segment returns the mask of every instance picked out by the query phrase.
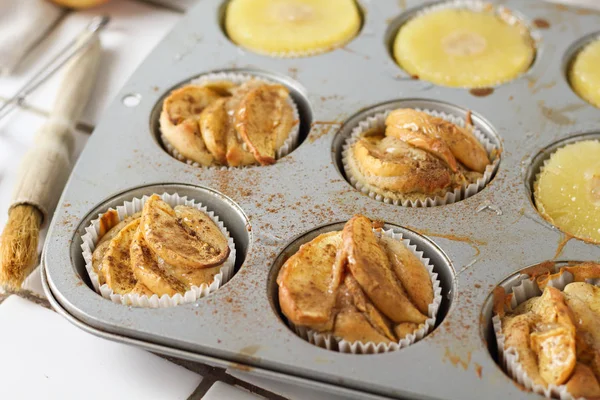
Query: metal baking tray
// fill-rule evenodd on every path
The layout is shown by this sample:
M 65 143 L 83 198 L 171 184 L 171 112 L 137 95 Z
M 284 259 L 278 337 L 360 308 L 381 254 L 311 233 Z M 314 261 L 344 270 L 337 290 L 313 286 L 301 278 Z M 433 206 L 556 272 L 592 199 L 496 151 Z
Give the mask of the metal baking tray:
M 228 40 L 222 29 L 224 0 L 201 0 L 163 40 L 127 82 L 104 115 L 76 165 L 60 201 L 47 238 L 43 256 L 47 292 L 57 310 L 79 326 L 98 335 L 161 352 L 312 386 L 350 397 L 371 396 L 450 399 L 506 398 L 539 398 L 524 391 L 505 374 L 493 358 L 493 339 L 489 333 L 490 306 L 486 300 L 495 286 L 525 267 L 546 260 L 599 260 L 600 247 L 567 237 L 539 216 L 531 200 L 530 186 L 537 169 L 555 142 L 577 135 L 598 133 L 600 112 L 573 93 L 564 75 L 571 55 L 600 28 L 600 14 L 538 1 L 512 0 L 497 2 L 528 22 L 537 41 L 537 56 L 530 70 L 514 81 L 483 91 L 441 87 L 409 77 L 390 57 L 391 41 L 400 24 L 425 3 L 418 1 L 360 1 L 364 18 L 360 35 L 344 47 L 322 55 L 293 59 L 270 58 L 242 50 Z M 383 221 L 407 234 L 433 262 L 442 282 L 444 298 L 436 329 L 423 340 L 399 351 L 374 355 L 342 354 L 322 349 L 300 339 L 288 328 L 277 306 L 275 276 L 286 255 L 319 231 L 335 228 L 358 212 Z M 80 245 L 83 228 L 100 213 L 135 196 L 166 191 L 191 196 L 219 215 L 236 240 L 238 273 L 218 291 L 192 304 L 165 309 L 132 308 L 110 302 L 94 292 L 85 271 Z M 341 171 L 341 146 L 355 122 L 377 111 L 401 106 L 420 107 L 462 115 L 472 109 L 474 123 L 503 150 L 496 178 L 476 195 L 454 204 L 427 208 L 410 208 L 381 203 L 354 190 Z M 226 170 L 193 167 L 169 157 L 158 139 L 157 118 L 163 97 L 173 88 L 205 73 L 224 70 L 257 74 L 287 84 L 300 109 L 302 144 L 273 166 Z

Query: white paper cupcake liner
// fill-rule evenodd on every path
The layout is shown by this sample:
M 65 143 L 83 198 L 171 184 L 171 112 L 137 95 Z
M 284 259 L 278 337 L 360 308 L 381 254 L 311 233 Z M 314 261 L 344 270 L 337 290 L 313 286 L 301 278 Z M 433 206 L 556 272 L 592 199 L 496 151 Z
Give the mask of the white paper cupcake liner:
M 394 351 L 404 348 L 420 340 L 433 330 L 435 326 L 437 315 L 442 299 L 440 283 L 438 279 L 438 274 L 434 272 L 429 259 L 423 257 L 423 252 L 417 250 L 416 245 L 411 244 L 408 239 L 403 239 L 402 233 L 396 233 L 391 229 L 379 231 L 374 230 L 377 235 L 381 234 L 402 242 L 411 252 L 417 256 L 428 272 L 433 286 L 434 300 L 429 306 L 428 313 L 428 318 L 421 327 L 397 342 L 393 343 L 379 343 L 369 342 L 365 343 L 358 341 L 352 342 L 336 337 L 330 333 L 320 333 L 302 326 L 297 326 L 289 322 L 290 327 L 295 331 L 297 335 L 314 345 L 330 350 L 338 351 L 343 353 L 362 354 L 373 354 Z
M 223 81 L 229 81 L 240 85 L 252 79 L 263 81 L 270 84 L 278 84 L 278 82 L 261 77 L 248 74 L 221 72 L 207 74 L 190 81 L 188 84 L 200 85 L 208 82 Z M 288 137 L 280 148 L 276 151 L 276 159 L 282 158 L 289 154 L 297 146 L 299 136 L 300 118 L 298 108 L 291 96 L 288 96 L 288 103 L 292 108 L 294 119 L 297 123 L 292 128 Z M 218 165 L 206 167 L 202 166 L 198 163 L 186 158 L 170 144 L 164 134 L 161 133 L 161 140 L 169 154 L 178 160 L 195 167 L 209 168 L 223 170 L 242 168 L 248 167 L 238 167 L 218 166 Z M 249 151 L 246 143 L 242 142 L 243 150 Z
M 472 196 L 480 191 L 487 185 L 498 169 L 501 157 L 496 156 L 486 168 L 482 177 L 475 182 L 447 192 L 442 196 L 429 197 L 414 200 L 410 199 L 394 198 L 378 193 L 381 189 L 369 184 L 362 183 L 353 174 L 351 169 L 348 165 L 352 146 L 356 143 L 365 132 L 376 129 L 383 132 L 385 128 L 385 120 L 392 110 L 388 110 L 369 117 L 362 121 L 354 128 L 350 136 L 343 145 L 342 160 L 345 172 L 352 185 L 358 190 L 372 198 L 385 203 L 410 207 L 431 207 L 454 203 Z M 456 116 L 442 112 L 425 109 L 415 108 L 414 109 L 445 120 L 464 128 L 465 120 Z M 474 126 L 471 131 L 487 152 L 490 158 L 494 155 L 493 151 L 498 149 L 485 135 L 481 130 Z M 387 191 L 391 194 L 396 194 L 401 198 L 402 194 Z
M 492 319 L 494 332 L 497 340 L 498 352 L 501 361 L 504 368 L 514 380 L 524 386 L 529 390 L 549 398 L 558 398 L 562 400 L 576 400 L 567 390 L 567 385 L 557 385 L 551 384 L 546 387 L 534 383 L 532 379 L 527 375 L 519 361 L 519 356 L 517 352 L 513 347 L 505 348 L 505 338 L 502 329 L 502 323 L 501 319 L 498 315 L 494 315 Z M 522 275 L 520 283 L 512 288 L 511 308 L 513 309 L 525 301 L 533 297 L 539 296 L 543 293 L 538 286 L 536 279 L 530 279 L 529 275 Z M 573 282 L 573 275 L 565 270 L 560 276 L 548 281 L 547 285 L 562 291 L 568 284 Z M 586 280 L 586 282 L 600 287 L 600 279 Z M 554 272 L 559 272 L 561 266 L 556 265 Z
M 209 284 L 203 284 L 199 286 L 193 286 L 183 294 L 177 294 L 173 296 L 164 295 L 160 297 L 155 294 L 151 296 L 128 293 L 124 295 L 117 294 L 106 284 L 100 285 L 99 278 L 92 266 L 92 254 L 100 237 L 100 217 L 104 214 L 99 214 L 99 218 L 93 220 L 89 226 L 85 228 L 85 233 L 82 237 L 82 249 L 87 271 L 95 290 L 105 298 L 109 299 L 115 303 L 138 307 L 155 308 L 163 308 L 176 306 L 180 304 L 191 303 L 217 290 L 232 277 L 234 270 L 236 253 L 235 244 L 224 224 L 215 214 L 200 203 L 193 200 L 188 200 L 186 196 L 182 197 L 177 194 L 163 193 L 160 198 L 172 207 L 179 205 L 184 205 L 196 208 L 209 216 L 227 238 L 230 251 L 228 258 L 222 265 L 219 273 L 214 276 L 214 280 Z M 144 196 L 140 198 L 135 198 L 116 208 L 120 222 L 127 217 L 141 211 L 149 196 Z

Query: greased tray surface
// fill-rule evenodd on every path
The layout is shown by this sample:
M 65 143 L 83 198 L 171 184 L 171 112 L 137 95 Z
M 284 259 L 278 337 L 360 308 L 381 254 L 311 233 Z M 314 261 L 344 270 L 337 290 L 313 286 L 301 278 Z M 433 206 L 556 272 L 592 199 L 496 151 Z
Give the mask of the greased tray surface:
M 574 239 L 565 242 L 565 236 L 545 222 L 534 209 L 528 189 L 531 161 L 543 148 L 572 135 L 599 132 L 600 112 L 573 93 L 565 77 L 566 64 L 577 42 L 600 30 L 600 13 L 536 1 L 512 0 L 498 2 L 531 23 L 533 34 L 539 39 L 537 57 L 530 70 L 520 78 L 497 87 L 486 96 L 477 96 L 468 90 L 442 87 L 409 78 L 390 58 L 388 42 L 409 9 L 425 4 L 419 1 L 363 0 L 364 24 L 360 35 L 343 48 L 318 56 L 295 59 L 270 58 L 242 50 L 228 40 L 220 28 L 223 0 L 201 0 L 140 66 L 107 111 L 77 163 L 61 199 L 47 239 L 43 257 L 49 293 L 63 312 L 97 334 L 201 361 L 209 359 L 228 365 L 243 364 L 285 380 L 307 379 L 329 389 L 348 388 L 391 397 L 473 399 L 486 398 L 539 398 L 535 394 L 523 392 L 497 365 L 488 350 L 490 307 L 483 307 L 492 289 L 507 277 L 528 266 L 548 259 L 599 260 L 600 247 Z M 324 350 L 300 339 L 286 326 L 277 309 L 274 278 L 283 258 L 298 244 L 297 237 L 345 220 L 358 212 L 408 230 L 403 231 L 417 238 L 428 256 L 433 257 L 445 290 L 439 326 L 423 340 L 397 352 L 373 355 L 350 355 Z M 194 303 L 166 309 L 130 308 L 107 301 L 90 288 L 79 246 L 82 230 L 97 214 L 136 196 L 167 191 L 198 199 L 222 218 L 237 242 L 239 271 L 222 289 Z M 426 208 L 409 208 L 382 203 L 359 193 L 344 178 L 339 169 L 340 147 L 351 126 L 341 126 L 356 114 L 383 103 L 400 101 L 403 106 L 431 106 L 463 114 L 468 110 L 474 111 L 476 124 L 500 139 L 502 158 L 496 177 L 480 193 L 455 204 Z M 229 170 L 195 168 L 174 159 L 163 150 L 156 135 L 156 106 L 170 89 L 203 73 L 224 70 L 255 73 L 284 81 L 291 89 L 302 115 L 301 134 L 307 137 L 295 151 L 272 166 Z M 121 99 L 135 93 L 140 101 L 136 107 L 126 107 Z

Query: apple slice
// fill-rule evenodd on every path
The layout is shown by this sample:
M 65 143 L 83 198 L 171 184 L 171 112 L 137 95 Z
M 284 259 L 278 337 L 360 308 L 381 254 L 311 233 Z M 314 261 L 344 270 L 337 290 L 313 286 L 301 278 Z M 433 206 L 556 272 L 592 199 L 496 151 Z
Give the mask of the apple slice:
M 577 362 L 574 372 L 566 384 L 568 393 L 575 398 L 600 398 L 600 385 L 594 374 L 590 368 L 584 364 Z
M 391 269 L 389 260 L 383 248 L 379 245 L 378 240 L 373 232 L 371 221 L 363 215 L 357 215 L 348 221 L 344 227 L 342 235 L 344 249 L 348 257 L 348 267 L 354 277 L 369 298 L 381 312 L 395 323 L 408 322 L 419 324 L 424 323 L 427 318 L 410 301 Z
M 229 117 L 225 108 L 228 98 L 220 98 L 204 109 L 200 116 L 199 122 L 201 134 L 207 148 L 219 163 L 223 165 L 227 165 L 227 160 L 226 156 L 227 150 L 227 134 L 229 127 Z
M 388 257 L 391 262 L 392 269 L 406 291 L 409 298 L 422 314 L 428 315 L 429 309 L 429 305 L 433 303 L 434 296 L 432 283 L 428 271 L 418 258 L 400 241 L 382 235 L 381 242 L 386 250 Z
M 269 165 L 275 163 L 276 152 L 281 146 L 289 135 L 292 128 L 297 122 L 294 117 L 292 108 L 288 102 L 289 92 L 287 88 L 281 85 L 273 85 L 263 84 L 249 91 L 241 101 L 235 116 L 235 127 L 257 160 L 262 165 Z
M 557 325 L 556 327 L 541 331 L 531 333 L 530 339 L 531 347 L 537 355 L 540 375 L 544 380 L 550 384 L 560 385 L 566 382 L 569 378 L 575 367 L 576 361 L 576 354 L 575 337 L 574 333 L 565 327 Z
M 129 249 L 133 239 L 134 235 L 140 224 L 140 219 L 135 219 L 121 229 L 117 235 L 111 240 L 102 260 L 100 271 L 104 276 L 105 281 L 112 290 L 117 294 L 125 294 L 130 292 L 135 286 L 137 282 L 130 264 L 130 253 Z
M 319 235 L 311 241 L 302 245 L 298 251 L 288 259 L 282 267 L 278 275 L 277 282 L 279 286 L 279 300 L 282 313 L 295 325 L 306 326 L 319 331 L 331 330 L 333 322 L 332 310 L 336 301 L 337 286 L 331 284 L 334 280 L 332 267 L 336 261 L 337 251 L 341 244 L 341 232 L 330 232 Z
M 171 274 L 173 268 L 158 257 L 151 249 L 144 237 L 142 232 L 139 228 L 134 237 L 130 247 L 131 261 L 131 265 L 136 278 L 142 284 L 151 291 L 159 296 L 165 295 L 172 296 L 178 293 L 183 294 L 189 288 Z
M 352 296 L 356 309 L 362 313 L 373 327 L 375 329 L 382 335 L 386 337 L 390 340 L 395 341 L 396 339 L 390 328 L 388 319 L 380 313 L 366 297 L 358 283 L 351 274 L 347 274 L 344 280 L 344 283 L 348 291 Z
M 505 338 L 505 349 L 514 348 L 517 352 L 519 356 L 519 362 L 526 374 L 534 383 L 545 386 L 547 385 L 546 381 L 541 377 L 538 366 L 537 357 L 530 345 L 530 335 L 533 326 L 540 318 L 532 312 L 515 316 L 510 315 L 502 318 L 502 328 Z
M 223 263 L 227 258 L 230 252 L 226 238 L 210 218 L 202 212 L 192 207 L 177 206 L 175 211 L 157 195 L 152 195 L 143 207 L 141 229 L 150 249 L 163 259 L 166 263 L 189 269 L 210 267 Z

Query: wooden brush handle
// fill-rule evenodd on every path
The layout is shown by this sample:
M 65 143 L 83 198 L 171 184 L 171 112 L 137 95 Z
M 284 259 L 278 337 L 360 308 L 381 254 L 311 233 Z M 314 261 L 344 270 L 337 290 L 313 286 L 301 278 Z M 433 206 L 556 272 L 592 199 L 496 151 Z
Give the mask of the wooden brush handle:
M 74 144 L 74 140 L 72 132 L 75 124 L 81 115 L 89 97 L 96 77 L 101 51 L 99 39 L 95 36 L 90 43 L 65 66 L 64 77 L 58 92 L 52 112 L 48 120 L 36 134 L 33 147 L 28 151 L 22 160 L 10 208 L 20 204 L 27 204 L 35 206 L 43 215 L 45 221 L 56 205 L 70 172 L 71 166 L 71 156 Z

